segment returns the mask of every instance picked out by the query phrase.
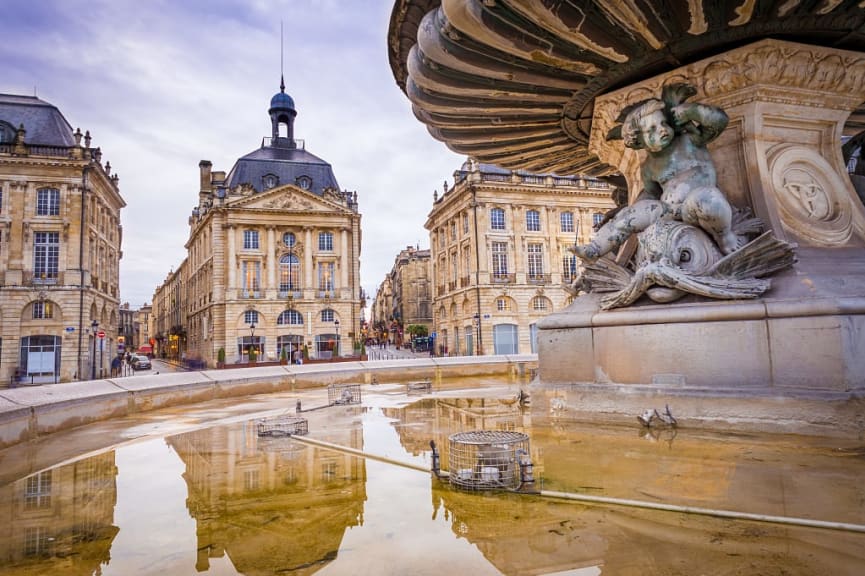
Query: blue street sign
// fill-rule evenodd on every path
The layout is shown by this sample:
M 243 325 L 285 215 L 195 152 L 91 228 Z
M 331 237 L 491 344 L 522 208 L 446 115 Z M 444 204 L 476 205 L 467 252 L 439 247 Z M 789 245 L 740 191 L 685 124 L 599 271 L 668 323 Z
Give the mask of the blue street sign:
M 75 327 L 73 326 L 68 326 L 70 327 L 65 327 L 65 331 L 68 332 L 73 332 L 75 331 Z
M 430 335 L 431 338 L 435 339 L 437 335 L 437 333 L 436 332 L 432 332 Z

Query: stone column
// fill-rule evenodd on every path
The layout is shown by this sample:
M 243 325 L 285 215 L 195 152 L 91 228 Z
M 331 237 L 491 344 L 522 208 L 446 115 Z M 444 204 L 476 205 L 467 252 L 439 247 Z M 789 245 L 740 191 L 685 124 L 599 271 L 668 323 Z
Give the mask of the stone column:
M 304 298 L 314 298 L 316 288 L 313 283 L 313 267 L 312 244 L 312 227 L 303 227 L 305 239 L 304 242 Z
M 265 264 L 267 268 L 267 282 L 263 291 L 266 299 L 270 299 L 275 298 L 277 291 L 276 276 L 275 253 L 276 248 L 274 239 L 275 235 L 275 231 L 273 226 L 268 226 L 266 233 L 266 255 Z
M 341 234 L 340 279 L 339 293 L 342 295 L 342 298 L 350 298 L 349 272 L 349 268 L 352 264 L 352 260 L 350 256 L 348 241 L 348 228 L 343 226 L 340 230 Z
M 237 266 L 236 261 L 236 237 L 235 239 L 236 230 L 234 225 L 228 225 L 226 232 L 228 239 L 228 252 L 227 256 L 228 268 L 228 290 L 232 292 L 230 299 L 235 299 L 236 297 L 237 284 L 236 279 L 236 270 Z

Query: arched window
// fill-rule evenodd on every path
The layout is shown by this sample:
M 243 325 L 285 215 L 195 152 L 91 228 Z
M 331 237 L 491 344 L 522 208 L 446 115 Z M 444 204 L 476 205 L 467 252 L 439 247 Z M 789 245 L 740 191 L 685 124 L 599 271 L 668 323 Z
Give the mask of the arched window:
M 535 296 L 532 301 L 532 309 L 535 311 L 545 311 L 549 308 L 549 303 L 547 299 L 543 296 Z
M 285 254 L 280 258 L 279 265 L 279 290 L 284 298 L 285 293 L 300 290 L 300 262 L 298 257 L 293 254 Z
M 333 309 L 325 309 L 321 311 L 321 322 L 326 323 L 333 323 L 335 316 Z
M 297 311 L 293 309 L 289 309 L 282 312 L 279 316 L 277 320 L 277 325 L 303 325 L 303 318 L 302 314 Z
M 496 309 L 499 311 L 509 311 L 511 308 L 509 299 L 506 297 L 500 297 L 496 299 Z

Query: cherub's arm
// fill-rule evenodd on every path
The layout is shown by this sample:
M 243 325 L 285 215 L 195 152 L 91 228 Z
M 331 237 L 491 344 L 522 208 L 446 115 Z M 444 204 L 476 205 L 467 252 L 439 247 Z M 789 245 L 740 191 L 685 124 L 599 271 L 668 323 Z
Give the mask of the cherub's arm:
M 726 113 L 718 107 L 697 103 L 682 103 L 672 108 L 673 121 L 676 127 L 683 128 L 692 138 L 696 145 L 703 145 L 717 137 L 727 126 L 729 119 Z

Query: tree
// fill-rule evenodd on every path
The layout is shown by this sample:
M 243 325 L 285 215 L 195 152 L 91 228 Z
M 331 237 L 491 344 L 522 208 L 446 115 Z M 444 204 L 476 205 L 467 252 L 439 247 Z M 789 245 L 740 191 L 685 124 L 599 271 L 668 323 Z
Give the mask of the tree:
M 428 330 L 427 326 L 415 324 L 411 324 L 405 329 L 412 338 L 417 337 L 423 337 L 428 336 Z

